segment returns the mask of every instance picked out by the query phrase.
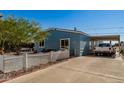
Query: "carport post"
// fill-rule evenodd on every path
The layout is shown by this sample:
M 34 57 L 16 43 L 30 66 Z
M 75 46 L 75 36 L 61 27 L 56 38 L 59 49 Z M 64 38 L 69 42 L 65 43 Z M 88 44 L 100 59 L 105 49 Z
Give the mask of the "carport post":
M 94 41 L 91 41 L 91 48 L 95 47 L 94 46 Z
M 112 41 L 110 41 L 110 44 L 112 44 Z
M 121 49 L 120 42 L 120 38 L 118 39 L 119 49 L 119 54 L 120 56 Z

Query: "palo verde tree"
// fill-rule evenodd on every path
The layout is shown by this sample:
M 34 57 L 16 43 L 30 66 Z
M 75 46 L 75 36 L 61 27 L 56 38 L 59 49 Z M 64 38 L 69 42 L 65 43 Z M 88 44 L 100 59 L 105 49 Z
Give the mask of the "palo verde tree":
M 20 46 L 20 45 L 26 43 L 24 44 L 31 43 L 32 41 L 35 42 L 39 42 L 43 40 L 47 35 L 48 33 L 44 31 L 42 31 L 40 26 L 34 21 L 30 21 L 23 18 L 19 18 L 9 17 L 8 18 L 1 20 L 0 21 L 0 48 L 4 48 L 6 44 L 9 47 L 13 46 L 17 52 L 18 50 L 19 52 Z

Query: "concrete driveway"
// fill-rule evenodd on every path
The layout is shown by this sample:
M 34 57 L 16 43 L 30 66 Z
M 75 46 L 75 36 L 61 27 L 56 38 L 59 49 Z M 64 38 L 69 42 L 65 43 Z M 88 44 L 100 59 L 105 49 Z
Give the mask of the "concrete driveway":
M 50 82 L 57 83 L 67 83 L 65 82 L 72 83 L 79 83 L 83 82 L 87 83 L 96 82 L 94 83 L 101 82 L 99 83 L 110 82 L 118 82 L 116 83 L 124 82 L 124 63 L 121 57 L 115 58 L 99 57 L 87 56 L 84 56 L 80 57 L 72 58 L 61 63 L 54 65 L 43 70 L 41 70 L 34 72 L 30 74 L 25 75 L 12 80 L 6 82 L 10 82 L 15 83 L 15 82 L 26 83 L 36 83 L 45 82 L 52 83 Z

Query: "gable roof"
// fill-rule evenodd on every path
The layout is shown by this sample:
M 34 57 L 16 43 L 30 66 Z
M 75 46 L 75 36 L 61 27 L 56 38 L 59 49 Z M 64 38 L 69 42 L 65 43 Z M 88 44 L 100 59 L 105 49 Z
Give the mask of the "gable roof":
M 85 36 L 89 36 L 90 35 L 81 31 L 68 29 L 56 28 L 49 28 L 45 30 L 48 31 L 60 31 L 73 33 L 87 35 Z

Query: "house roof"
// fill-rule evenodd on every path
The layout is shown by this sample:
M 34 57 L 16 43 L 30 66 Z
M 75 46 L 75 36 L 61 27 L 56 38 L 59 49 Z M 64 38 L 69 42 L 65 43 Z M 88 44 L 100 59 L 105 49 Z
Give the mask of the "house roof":
M 87 35 L 85 36 L 89 36 L 90 35 L 86 33 L 81 31 L 68 29 L 56 28 L 49 28 L 45 30 L 48 31 L 60 31 L 73 33 Z

